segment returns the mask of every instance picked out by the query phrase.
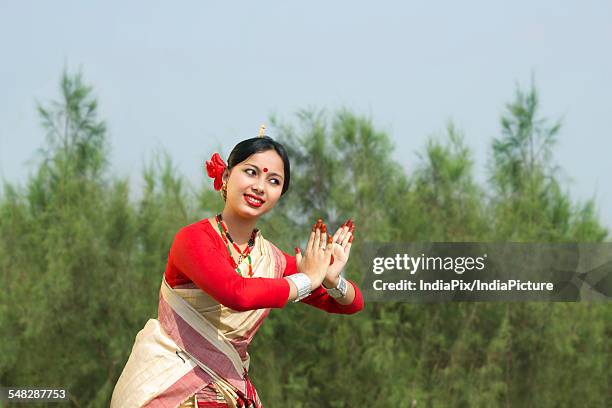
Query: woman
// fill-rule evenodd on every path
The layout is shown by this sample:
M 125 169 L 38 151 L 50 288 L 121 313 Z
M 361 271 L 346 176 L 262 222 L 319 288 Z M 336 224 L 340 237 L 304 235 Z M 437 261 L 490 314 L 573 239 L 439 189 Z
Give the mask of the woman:
M 332 313 L 352 314 L 363 308 L 362 296 L 356 285 L 342 277 L 341 272 L 348 259 L 355 226 L 349 218 L 332 237 L 327 234 L 325 224 L 319 219 L 313 227 L 304 253 L 297 247 L 295 258 L 288 255 L 266 240 L 255 226 L 259 217 L 271 210 L 290 185 L 290 166 L 285 147 L 260 132 L 260 136 L 240 142 L 230 154 L 227 166 L 216 152 L 206 164 L 208 175 L 214 178 L 215 190 L 221 190 L 226 204 L 221 213 L 182 228 L 176 235 L 169 254 L 167 266 L 161 286 L 157 319 L 150 319 L 137 336 L 130 356 L 113 392 L 111 407 L 262 407 L 261 402 L 248 376 L 249 358 L 247 347 L 271 308 L 283 308 L 289 301 L 306 303 Z

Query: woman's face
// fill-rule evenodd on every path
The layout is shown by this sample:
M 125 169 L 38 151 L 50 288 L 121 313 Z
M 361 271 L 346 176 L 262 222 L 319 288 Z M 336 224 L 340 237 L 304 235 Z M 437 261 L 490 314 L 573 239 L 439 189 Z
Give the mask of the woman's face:
M 284 180 L 284 165 L 282 159 L 275 150 L 268 150 L 263 152 L 255 153 L 242 162 L 234 166 L 229 173 L 224 175 L 224 179 L 227 183 L 227 192 L 226 205 L 243 218 L 259 217 L 272 209 L 281 196 Z

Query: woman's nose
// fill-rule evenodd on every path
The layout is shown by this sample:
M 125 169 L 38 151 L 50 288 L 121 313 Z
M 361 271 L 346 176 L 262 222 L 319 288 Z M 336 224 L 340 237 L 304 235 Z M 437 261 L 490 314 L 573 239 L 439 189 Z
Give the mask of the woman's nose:
M 254 191 L 259 191 L 257 192 L 263 193 L 263 189 L 264 189 L 263 185 L 263 181 L 259 179 L 257 179 L 257 180 L 252 187 Z

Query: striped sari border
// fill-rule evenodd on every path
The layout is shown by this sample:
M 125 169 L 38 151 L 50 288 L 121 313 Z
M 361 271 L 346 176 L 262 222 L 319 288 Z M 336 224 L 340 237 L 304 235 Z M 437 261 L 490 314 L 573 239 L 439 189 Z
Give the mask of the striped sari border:
M 193 367 L 195 368 L 186 374 L 144 406 L 147 408 L 175 408 L 192 395 L 194 394 L 213 380 L 212 377 L 205 372 L 199 367 Z

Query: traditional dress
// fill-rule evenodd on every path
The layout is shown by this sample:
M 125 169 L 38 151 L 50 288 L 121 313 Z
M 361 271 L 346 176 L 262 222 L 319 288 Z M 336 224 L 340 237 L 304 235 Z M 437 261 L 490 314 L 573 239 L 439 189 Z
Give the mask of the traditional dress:
M 248 377 L 249 357 L 247 348 L 254 335 L 272 308 L 281 308 L 286 305 L 290 290 L 289 282 L 282 277 L 297 273 L 295 258 L 279 250 L 258 232 L 251 255 L 254 276 L 248 278 L 240 276 L 231 265 L 228 252 L 221 237 L 208 220 L 204 219 L 181 229 L 176 235 L 169 254 L 167 267 L 161 284 L 157 319 L 149 319 L 144 328 L 137 334 L 131 354 L 113 392 L 111 408 L 148 407 L 263 407 L 255 388 Z M 338 304 L 321 286 L 301 301 L 332 313 L 352 314 L 363 308 L 363 297 L 355 284 L 349 281 L 355 289 L 355 300 L 349 305 Z

